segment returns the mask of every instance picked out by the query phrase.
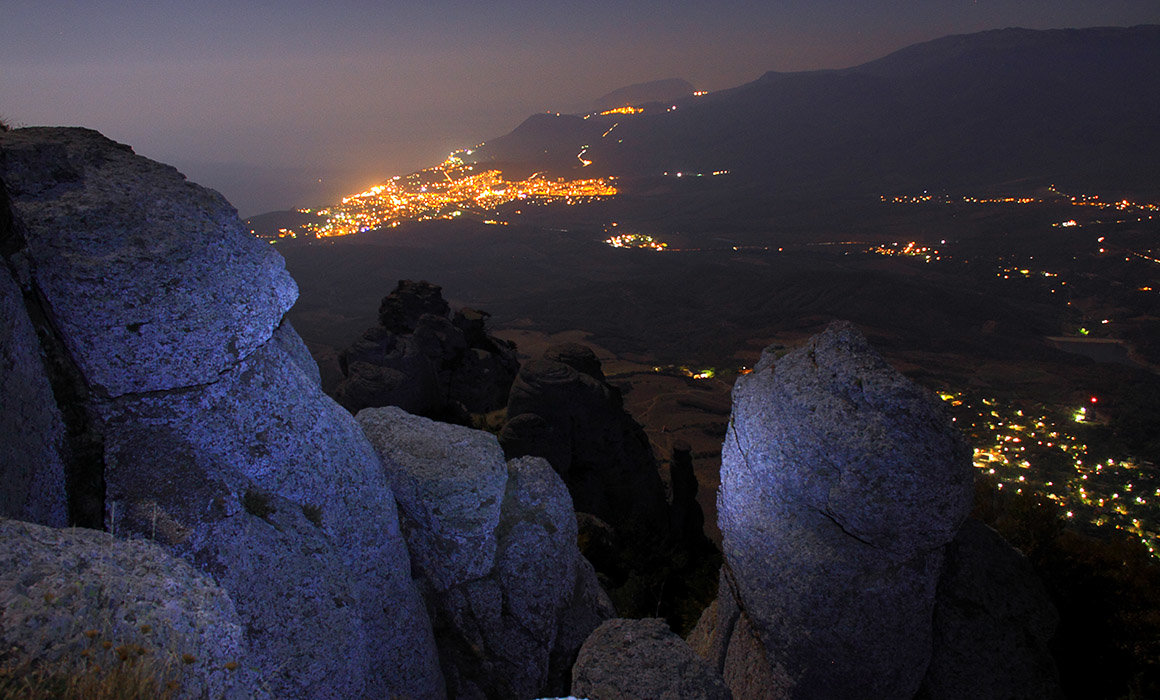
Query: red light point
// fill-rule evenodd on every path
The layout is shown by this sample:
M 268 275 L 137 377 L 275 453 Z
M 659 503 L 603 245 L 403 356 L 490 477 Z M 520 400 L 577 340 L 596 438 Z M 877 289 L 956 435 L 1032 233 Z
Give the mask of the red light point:
M 1097 397 L 1093 396 L 1089 399 L 1092 404 L 1096 404 L 1098 401 Z

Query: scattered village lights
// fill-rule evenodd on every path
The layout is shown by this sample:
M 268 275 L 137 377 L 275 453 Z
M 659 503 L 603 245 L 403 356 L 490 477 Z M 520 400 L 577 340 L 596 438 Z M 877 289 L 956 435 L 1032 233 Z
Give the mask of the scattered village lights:
M 1025 404 L 1014 404 L 992 398 L 972 398 L 961 392 L 944 390 L 937 393 L 963 420 L 955 422 L 974 443 L 974 464 L 1001 491 L 1036 494 L 1060 507 L 1065 516 L 1085 528 L 1114 528 L 1139 539 L 1154 555 L 1160 545 L 1160 525 L 1155 498 L 1160 497 L 1160 476 L 1144 469 L 1135 460 L 1101 454 L 1079 437 L 1075 430 L 1091 430 L 1092 416 L 1086 405 L 1067 415 L 1082 418 L 1073 430 L 1058 412 L 1042 406 L 1030 411 Z M 1086 403 L 1099 402 L 1099 396 L 1088 395 Z

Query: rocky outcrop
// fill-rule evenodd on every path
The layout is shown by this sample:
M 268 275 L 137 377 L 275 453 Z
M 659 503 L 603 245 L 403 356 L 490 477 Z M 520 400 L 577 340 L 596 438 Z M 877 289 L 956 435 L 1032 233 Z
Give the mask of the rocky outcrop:
M 235 211 L 219 193 L 189 183 L 176 169 L 135 156 L 131 149 L 85 129 L 18 129 L 3 134 L 3 178 L 25 231 L 26 250 L 16 256 L 27 259 L 37 287 L 51 306 L 54 321 L 72 356 L 95 393 L 109 397 L 209 383 L 266 342 L 298 294 L 280 256 L 245 233 Z
M 574 343 L 550 347 L 541 359 L 523 363 L 512 387 L 507 409 L 508 419 L 499 437 L 508 457 L 531 455 L 546 458 L 567 485 L 577 511 L 592 514 L 612 526 L 621 537 L 648 538 L 658 545 L 669 540 L 670 515 L 664 489 L 645 431 L 625 412 L 619 390 L 605 381 L 599 361 L 589 348 Z
M 158 685 L 173 681 L 178 698 L 268 697 L 247 654 L 242 625 L 231 598 L 209 577 L 149 541 L 116 539 L 109 534 L 87 529 L 56 529 L 0 518 L 0 611 L 4 611 L 0 634 L 0 667 L 10 670 L 34 670 L 74 677 L 97 673 L 97 665 L 109 670 L 123 663 L 149 664 L 150 671 L 159 674 Z
M 684 700 L 728 700 L 732 696 L 718 672 L 693 652 L 689 645 L 671 631 L 662 619 L 613 619 L 604 623 L 592 633 L 581 649 L 572 673 L 572 694 L 592 700 L 615 700 L 633 698 Z
M 576 522 L 567 488 L 544 460 L 525 457 L 507 462 L 493 434 L 414 416 L 396 407 L 361 410 L 356 417 L 379 452 L 401 506 L 404 528 L 431 610 L 449 693 L 456 697 L 525 698 L 566 691 L 568 671 L 585 636 L 613 612 L 590 566 L 576 548 Z
M 878 698 L 1057 697 L 1060 689 L 1047 644 L 1055 625 L 1055 613 L 1026 561 L 991 529 L 965 518 L 970 505 L 972 471 L 967 448 L 937 400 L 890 368 L 850 323 L 837 323 L 778 361 L 770 349 L 753 372 L 734 386 L 734 407 L 724 449 L 719 511 L 725 554 L 717 601 L 704 612 L 689 641 L 696 652 L 721 672 L 735 698 Z
M 439 286 L 424 282 L 401 280 L 393 292 L 383 299 L 379 311 L 380 325 L 367 330 L 360 339 L 339 354 L 339 362 L 344 379 L 335 390 L 336 399 L 353 413 L 367 407 L 398 406 L 414 414 L 465 422 L 469 414 L 487 413 L 504 407 L 518 364 L 513 345 L 486 332 L 485 312 L 465 308 L 452 314 Z
M 548 347 L 541 359 L 524 362 L 512 387 L 507 410 L 508 418 L 500 433 L 500 442 L 508 458 L 529 455 L 545 458 L 566 483 L 579 517 L 582 550 L 595 566 L 620 613 L 626 616 L 665 616 L 676 628 L 687 629 L 710 597 L 720 559 L 716 549 L 703 534 L 703 516 L 695 499 L 697 487 L 690 461 L 676 467 L 673 484 L 673 500 L 670 504 L 648 437 L 640 425 L 625 411 L 620 390 L 606 380 L 599 360 L 591 349 L 575 342 Z
M 977 698 L 1045 699 L 1061 697 L 1058 671 L 1048 646 L 1059 620 L 1045 590 L 1026 558 L 994 531 L 976 520 L 968 520 L 947 549 L 946 566 L 939 583 L 935 609 L 933 653 L 919 697 L 925 700 L 949 700 Z
M 784 697 L 911 697 L 918 690 L 931 657 L 935 595 L 946 546 L 956 536 L 973 498 L 970 451 L 936 399 L 889 367 L 850 323 L 836 323 L 781 360 L 765 355 L 752 374 L 739 379 L 734 389 L 734 409 L 724 447 L 719 512 L 726 564 L 721 599 L 734 598 L 739 613 L 716 633 L 729 636 L 711 644 L 726 649 L 744 632 L 760 642 L 773 683 L 786 689 Z
M 41 350 L 59 370 L 57 383 L 75 385 L 66 420 L 70 435 L 85 436 L 86 456 L 69 455 L 92 478 L 67 493 L 69 501 L 95 499 L 104 527 L 119 537 L 151 539 L 212 575 L 235 601 L 249 657 L 274 695 L 281 697 L 438 696 L 442 690 L 430 624 L 410 574 L 410 564 L 389 483 L 373 450 L 351 416 L 323 394 L 300 340 L 282 316 L 297 294 L 279 256 L 246 232 L 233 209 L 220 195 L 187 182 L 175 169 L 135 156 L 129 148 L 82 129 L 24 129 L 0 134 L 0 175 L 12 199 L 13 233 L 4 246 L 4 260 L 41 316 Z

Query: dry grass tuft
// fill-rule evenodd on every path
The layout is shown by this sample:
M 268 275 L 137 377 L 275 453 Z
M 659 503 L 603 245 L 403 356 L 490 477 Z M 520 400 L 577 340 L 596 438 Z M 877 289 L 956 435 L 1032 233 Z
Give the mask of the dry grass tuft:
M 160 655 L 139 644 L 116 644 L 102 637 L 98 630 L 86 630 L 89 646 L 79 652 L 79 658 L 62 660 L 49 664 L 30 663 L 0 668 L 0 700 L 170 700 L 180 688 L 181 666 L 166 655 Z

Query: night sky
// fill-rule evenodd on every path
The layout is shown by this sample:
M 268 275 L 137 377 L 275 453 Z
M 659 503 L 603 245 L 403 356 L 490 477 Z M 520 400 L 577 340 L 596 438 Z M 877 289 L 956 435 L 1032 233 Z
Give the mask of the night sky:
M 315 205 L 389 177 L 437 163 L 451 151 L 506 133 L 534 111 L 584 111 L 596 97 L 628 84 L 673 77 L 686 78 L 699 89 L 722 89 L 753 80 L 768 70 L 789 71 L 845 67 L 865 62 L 910 44 L 946 35 L 1013 26 L 1036 28 L 1119 26 L 1160 22 L 1158 0 L 934 0 L 646 2 L 358 2 L 185 0 L 181 2 L 66 2 L 58 0 L 5 0 L 0 8 L 0 117 L 14 125 L 82 125 L 134 146 L 137 153 L 175 165 L 193 180 L 222 191 L 245 216 L 278 208 Z

